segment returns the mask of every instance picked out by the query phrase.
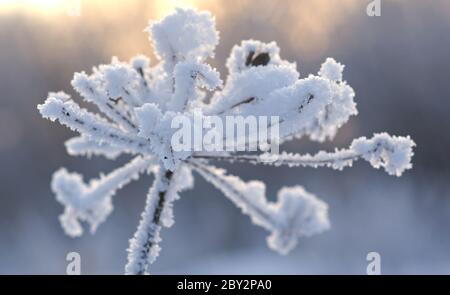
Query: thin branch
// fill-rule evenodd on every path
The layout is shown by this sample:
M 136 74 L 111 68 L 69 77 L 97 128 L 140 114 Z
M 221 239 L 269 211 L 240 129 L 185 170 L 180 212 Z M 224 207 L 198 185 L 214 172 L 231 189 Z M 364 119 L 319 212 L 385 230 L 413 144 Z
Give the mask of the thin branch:
M 332 167 L 337 164 L 346 164 L 338 168 L 342 168 L 349 165 L 351 161 L 355 161 L 362 157 L 362 155 L 348 150 L 346 151 L 340 151 L 333 153 L 320 152 L 314 155 L 305 154 L 307 155 L 284 153 L 277 155 L 266 154 L 260 155 L 240 155 L 223 153 L 219 155 L 211 155 L 199 153 L 194 154 L 192 157 L 196 159 L 217 160 L 221 161 L 238 162 L 248 163 L 256 165 L 260 164 L 280 166 L 299 167 L 297 166 L 310 167 L 319 167 L 323 166 Z
M 105 142 L 112 146 L 120 147 L 125 151 L 136 154 L 151 154 L 151 149 L 149 141 L 131 133 L 126 133 L 101 117 L 97 115 L 90 113 L 86 110 L 81 108 L 66 95 L 60 94 L 54 94 L 47 99 L 44 104 L 37 106 L 43 116 L 53 121 L 57 120 L 62 124 L 98 142 Z
M 401 176 L 404 171 L 412 168 L 411 160 L 413 155 L 413 148 L 415 144 L 409 136 L 405 137 L 391 136 L 386 133 L 379 133 L 368 139 L 365 137 L 361 137 L 354 140 L 348 149 L 336 150 L 332 153 L 321 151 L 314 155 L 306 154 L 306 155 L 287 153 L 278 154 L 246 155 L 231 155 L 226 153 L 212 157 L 206 154 L 195 153 L 192 158 L 205 159 L 214 159 L 245 162 L 253 164 L 262 164 L 279 166 L 284 165 L 291 167 L 306 166 L 315 168 L 324 166 L 339 170 L 352 165 L 355 160 L 362 159 L 366 160 L 375 168 L 383 168 L 389 175 Z
M 154 163 L 152 158 L 138 156 L 125 165 L 113 171 L 106 175 L 101 174 L 100 178 L 94 179 L 87 183 L 84 182 L 81 175 L 76 173 L 69 173 L 64 167 L 54 173 L 51 185 L 58 201 L 65 206 L 65 211 L 60 217 L 61 223 L 66 233 L 72 237 L 79 236 L 84 232 L 79 221 L 84 221 L 90 224 L 90 230 L 92 234 L 96 229 L 109 215 L 113 208 L 111 199 L 117 191 L 132 181 L 137 179 L 141 173 L 152 170 Z
M 147 203 L 137 230 L 130 242 L 128 258 L 128 262 L 125 268 L 126 274 L 132 274 L 141 275 L 148 274 L 149 265 L 154 262 L 160 251 L 159 242 L 161 241 L 160 232 L 162 227 L 161 222 L 161 216 L 164 209 L 168 205 L 167 195 L 172 184 L 173 172 L 161 169 L 156 178 L 147 198 Z
M 94 103 L 98 107 L 100 111 L 107 115 L 108 117 L 119 125 L 126 130 L 134 133 L 138 133 L 138 128 L 130 115 L 127 110 L 123 110 L 119 108 L 118 104 L 121 99 L 114 99 L 107 95 L 106 92 L 95 85 L 92 79 L 84 73 L 76 73 L 72 82 L 73 86 L 77 91 L 86 101 Z M 122 105 L 122 108 L 127 108 L 126 105 Z
M 122 149 L 115 146 L 112 146 L 104 142 L 98 142 L 86 136 L 80 135 L 82 136 L 77 136 L 70 139 L 65 142 L 66 149 L 69 155 L 76 156 L 85 156 L 89 157 L 93 155 L 100 155 L 112 160 L 116 159 L 120 155 L 123 153 Z
M 282 254 L 286 254 L 295 247 L 300 237 L 312 235 L 323 231 L 329 228 L 329 222 L 327 216 L 327 205 L 313 195 L 307 192 L 300 186 L 284 188 L 278 192 L 277 198 L 277 202 L 269 202 L 265 195 L 265 184 L 259 181 L 253 181 L 245 182 L 233 175 L 226 175 L 224 170 L 211 166 L 205 164 L 200 161 L 195 161 L 191 160 L 189 163 L 198 173 L 224 193 L 237 207 L 241 208 L 242 212 L 250 217 L 254 224 L 261 226 L 269 231 L 270 235 L 267 240 L 269 247 Z
M 270 231 L 276 230 L 278 222 L 273 217 L 267 206 L 267 201 L 264 195 L 259 196 L 262 198 L 256 198 L 256 196 L 250 196 L 244 192 L 248 187 L 249 183 L 245 183 L 237 177 L 232 175 L 225 175 L 225 171 L 208 165 L 205 165 L 199 161 L 189 160 L 188 162 L 190 166 L 208 181 L 215 185 L 226 196 L 237 206 L 241 208 L 245 214 L 249 215 L 254 223 L 262 226 Z M 239 186 L 243 191 L 237 190 Z M 264 194 L 264 191 L 259 193 Z

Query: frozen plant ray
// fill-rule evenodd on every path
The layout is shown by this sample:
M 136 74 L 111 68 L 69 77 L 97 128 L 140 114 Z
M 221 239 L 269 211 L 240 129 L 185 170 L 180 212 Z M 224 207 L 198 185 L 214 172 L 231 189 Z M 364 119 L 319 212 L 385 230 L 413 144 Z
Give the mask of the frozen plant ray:
M 392 175 L 401 176 L 404 171 L 412 168 L 411 160 L 413 155 L 413 148 L 416 144 L 408 137 L 389 136 L 386 132 L 380 134 L 376 134 L 370 139 L 363 137 L 354 140 L 348 149 L 337 150 L 333 152 L 320 151 L 314 155 L 306 154 L 304 155 L 284 152 L 278 155 L 267 154 L 253 155 L 240 155 L 225 153 L 213 155 L 209 155 L 204 153 L 195 153 L 192 158 L 223 160 L 233 162 L 244 162 L 254 164 L 259 164 L 279 166 L 285 165 L 291 167 L 329 167 L 337 170 L 341 170 L 346 167 L 351 167 L 354 161 L 361 159 L 368 161 L 374 168 L 379 168 L 383 167 L 388 174 Z
M 90 224 L 92 233 L 95 231 L 99 224 L 103 222 L 111 212 L 113 208 L 111 198 L 116 192 L 116 191 L 139 177 L 140 174 L 146 171 L 151 172 L 155 166 L 154 159 L 138 156 L 127 164 L 115 170 L 107 175 L 101 175 L 99 179 L 93 179 L 87 184 L 84 183 L 81 175 L 76 173 L 69 173 L 64 167 L 54 173 L 51 185 L 58 201 L 65 206 L 65 211 L 60 217 L 61 224 L 68 235 L 73 237 L 80 236 L 83 232 L 82 228 L 79 221 L 86 221 Z
M 85 156 L 90 157 L 93 155 L 101 155 L 109 159 L 113 160 L 117 158 L 123 151 L 121 149 L 111 145 L 104 142 L 98 142 L 89 138 L 85 136 L 80 136 L 78 137 L 74 137 L 70 139 L 65 142 L 66 149 L 68 154 L 74 156 Z
M 329 222 L 327 218 L 327 205 L 313 195 L 306 192 L 301 186 L 291 187 L 284 187 L 278 194 L 278 201 L 275 203 L 268 202 L 265 195 L 265 184 L 259 181 L 244 182 L 236 176 L 226 174 L 225 170 L 193 160 L 195 161 L 189 161 L 196 171 L 228 197 L 236 206 L 240 208 L 244 214 L 249 215 L 253 223 L 262 227 L 271 232 L 271 234 L 267 239 L 269 247 L 282 254 L 286 254 L 294 248 L 297 243 L 298 238 L 319 233 L 329 228 Z
M 279 128 L 280 143 L 297 138 L 307 137 L 320 142 L 333 139 L 340 127 L 357 114 L 354 89 L 344 80 L 343 71 L 346 66 L 328 57 L 315 75 L 300 76 L 296 64 L 282 59 L 276 42 L 265 43 L 255 40 L 246 40 L 233 47 L 226 63 L 228 75 L 223 82 L 218 72 L 206 62 L 208 58 L 213 58 L 219 39 L 214 17 L 208 12 L 179 8 L 164 19 L 150 22 L 148 29 L 158 61 L 153 65 L 147 57 L 139 55 L 124 63 L 113 57 L 110 64 L 94 67 L 92 74 L 76 73 L 71 84 L 86 102 L 94 104 L 103 115 L 96 114 L 82 108 L 68 95 L 62 92 L 52 93 L 38 109 L 42 117 L 62 124 L 79 134 L 66 142 L 67 153 L 74 156 L 103 156 L 111 160 L 121 155 L 134 157 L 126 165 L 85 184 L 80 174 L 70 173 L 64 168 L 55 172 L 51 185 L 57 199 L 65 208 L 59 220 L 69 236 L 79 236 L 84 232 L 80 222 L 87 222 L 92 233 L 113 212 L 112 196 L 121 188 L 144 173 L 153 173 L 155 178 L 150 188 L 140 222 L 128 248 L 128 261 L 125 267 L 125 274 L 147 274 L 160 251 L 161 229 L 174 223 L 172 205 L 182 191 L 193 187 L 193 170 L 209 181 L 258 225 L 269 231 L 268 246 L 283 255 L 294 249 L 301 238 L 320 233 L 330 228 L 327 204 L 300 186 L 282 187 L 278 193 L 276 202 L 269 202 L 265 195 L 265 184 L 260 181 L 245 181 L 209 164 L 209 160 L 225 160 L 267 165 L 297 167 L 329 167 L 340 170 L 360 159 L 366 160 L 375 168 L 383 168 L 388 174 L 399 176 L 412 166 L 414 142 L 411 138 L 378 133 L 371 138 L 360 137 L 354 140 L 348 148 L 330 152 L 320 151 L 313 155 L 292 153 L 275 154 L 240 152 L 195 151 L 177 152 L 170 141 L 174 134 L 171 124 L 176 116 L 182 115 L 191 120 L 196 115 L 205 116 L 275 116 L 280 120 L 267 128 Z M 208 96 L 212 98 L 208 103 L 204 98 Z

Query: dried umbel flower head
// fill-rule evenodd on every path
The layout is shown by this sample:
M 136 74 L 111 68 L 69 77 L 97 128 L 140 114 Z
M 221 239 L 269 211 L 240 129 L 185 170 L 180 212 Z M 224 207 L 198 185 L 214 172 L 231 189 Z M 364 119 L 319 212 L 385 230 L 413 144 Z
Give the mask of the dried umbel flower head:
M 349 148 L 330 152 L 320 151 L 314 155 L 285 153 L 274 155 L 265 153 L 225 152 L 178 152 L 173 149 L 170 139 L 174 132 L 170 121 L 180 113 L 190 119 L 197 109 L 202 115 L 231 116 L 278 116 L 279 143 L 306 136 L 313 140 L 322 141 L 333 138 L 339 128 L 357 113 L 353 90 L 343 78 L 343 65 L 330 58 L 325 61 L 318 74 L 301 78 L 294 63 L 283 60 L 276 42 L 264 43 L 253 40 L 244 41 L 233 48 L 226 64 L 229 74 L 224 84 L 216 70 L 206 63 L 206 59 L 213 56 L 219 38 L 214 19 L 209 13 L 186 9 L 178 9 L 160 22 L 152 22 L 148 28 L 159 62 L 153 65 L 145 56 L 137 56 L 127 63 L 113 59 L 111 64 L 98 66 L 90 75 L 83 72 L 75 74 L 72 85 L 84 100 L 96 105 L 102 114 L 94 114 L 82 108 L 65 93 L 51 93 L 44 104 L 37 106 L 43 118 L 58 122 L 81 134 L 65 143 L 70 155 L 101 155 L 113 160 L 122 153 L 133 156 L 130 162 L 110 173 L 85 183 L 80 175 L 60 168 L 53 176 L 52 187 L 58 201 L 66 207 L 60 218 L 61 224 L 68 235 L 75 237 L 84 233 L 80 221 L 88 222 L 92 233 L 113 211 L 112 198 L 116 191 L 144 173 L 151 173 L 155 175 L 138 228 L 130 242 L 126 274 L 144 274 L 149 272 L 149 266 L 159 254 L 160 231 L 162 227 L 170 227 L 173 223 L 172 205 L 182 191 L 193 187 L 192 171 L 196 172 L 214 185 L 258 225 L 269 231 L 268 245 L 284 255 L 294 248 L 299 238 L 316 234 L 329 228 L 326 204 L 300 186 L 281 188 L 276 202 L 269 202 L 265 194 L 265 183 L 255 180 L 246 182 L 211 165 L 210 161 L 237 161 L 263 165 L 317 167 L 324 166 L 340 170 L 359 159 L 367 160 L 374 168 L 384 168 L 388 174 L 399 176 L 411 166 L 414 143 L 409 137 L 391 136 L 385 133 L 376 134 L 370 140 L 364 137 L 355 139 Z

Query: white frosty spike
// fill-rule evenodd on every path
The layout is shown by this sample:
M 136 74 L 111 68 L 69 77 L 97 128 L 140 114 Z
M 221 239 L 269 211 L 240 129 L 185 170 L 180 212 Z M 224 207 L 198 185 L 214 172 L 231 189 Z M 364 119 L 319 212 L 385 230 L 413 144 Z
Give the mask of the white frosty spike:
M 65 206 L 64 214 L 60 216 L 61 223 L 65 231 L 68 235 L 73 237 L 80 236 L 83 232 L 80 221 L 87 221 L 90 225 L 90 232 L 94 233 L 99 224 L 103 222 L 112 211 L 113 209 L 111 197 L 121 188 L 133 180 L 138 178 L 139 174 L 146 171 L 150 171 L 155 164 L 153 158 L 146 158 L 138 157 L 124 166 L 115 170 L 107 175 L 103 175 L 98 179 L 91 180 L 88 185 L 84 183 L 81 175 L 76 173 L 69 173 L 64 167 L 54 173 L 52 181 L 52 189 L 56 195 L 56 199 Z
M 122 153 L 122 149 L 118 148 L 119 147 L 112 146 L 104 142 L 98 142 L 89 138 L 85 136 L 78 136 L 70 139 L 65 142 L 65 144 L 68 154 L 74 156 L 87 156 L 88 158 L 94 155 L 101 155 L 109 159 L 114 160 Z
M 57 120 L 62 124 L 77 132 L 94 139 L 99 142 L 105 142 L 110 145 L 122 148 L 126 152 L 134 153 L 151 154 L 150 146 L 147 140 L 138 137 L 137 135 L 126 133 L 99 116 L 79 107 L 76 103 L 71 100 L 69 96 L 63 93 L 52 93 L 44 104 L 38 105 L 38 109 L 43 117 L 53 121 Z
M 374 137 L 370 139 L 363 137 L 356 139 L 352 142 L 350 149 L 361 155 L 362 158 L 369 162 L 373 167 L 378 168 L 383 167 L 389 175 L 401 176 L 404 171 L 412 168 L 412 164 L 413 148 L 415 144 L 408 135 L 407 137 L 395 136 L 391 136 L 385 133 L 374 134 Z
M 160 169 L 148 194 L 144 211 L 141 215 L 141 220 L 133 238 L 130 241 L 130 245 L 128 249 L 128 262 L 125 268 L 125 274 L 147 274 L 149 264 L 153 263 L 159 254 L 160 250 L 159 242 L 161 241 L 160 233 L 161 227 L 160 221 L 161 213 L 166 202 L 165 195 L 170 185 L 170 180 L 171 174 L 168 174 L 165 170 Z
M 215 48 L 219 40 L 219 35 L 215 28 L 215 19 L 209 12 L 203 11 L 199 12 L 191 9 L 187 9 L 177 8 L 173 14 L 167 16 L 162 20 L 158 22 L 151 22 L 148 29 L 152 39 L 155 50 L 159 58 L 165 62 L 166 71 L 171 73 L 176 63 L 186 60 L 203 61 L 208 57 L 213 57 Z
M 172 136 L 176 129 L 171 128 L 172 119 L 177 115 L 177 113 L 170 111 L 163 114 L 156 104 L 146 104 L 141 107 L 136 109 L 137 119 L 141 127 L 140 128 L 139 136 L 146 139 L 152 143 L 152 152 L 160 158 L 161 163 L 163 163 L 166 169 L 173 171 L 181 164 L 181 162 L 191 155 L 191 151 L 175 151 L 172 149 L 171 140 Z
M 229 57 L 226 62 L 230 77 L 246 70 L 251 69 L 255 66 L 272 65 L 290 67 L 295 70 L 296 66 L 296 62 L 292 63 L 280 58 L 280 49 L 276 43 L 276 42 L 265 43 L 251 39 L 242 41 L 240 45 L 235 45 L 232 49 Z
M 292 85 L 298 80 L 299 76 L 295 69 L 284 67 L 267 66 L 265 67 L 254 67 L 244 72 L 235 75 L 229 78 L 223 90 L 214 95 L 208 114 L 245 114 L 244 108 L 247 106 L 250 107 L 263 101 L 275 90 Z
M 314 155 L 306 154 L 304 155 L 284 152 L 278 155 L 269 154 L 253 155 L 233 155 L 229 153 L 225 153 L 210 156 L 204 153 L 195 153 L 193 158 L 206 159 L 213 159 L 244 162 L 255 164 L 259 164 L 279 166 L 285 165 L 291 167 L 329 167 L 338 170 L 352 166 L 353 162 L 359 159 L 367 160 L 374 168 L 378 168 L 383 167 L 388 174 L 392 175 L 401 176 L 404 171 L 412 168 L 412 161 L 414 143 L 409 136 L 405 137 L 391 136 L 386 133 L 375 134 L 371 139 L 363 137 L 354 140 L 348 149 L 335 150 L 335 152 L 330 152 L 320 151 Z
M 86 73 L 82 72 L 80 73 L 75 73 L 74 77 L 72 81 L 72 85 L 74 88 L 86 101 L 94 103 L 99 109 L 103 113 L 116 123 L 121 127 L 128 131 L 137 132 L 137 126 L 133 122 L 131 115 L 127 113 L 128 109 L 118 104 L 118 101 L 109 96 L 104 88 L 100 79 L 97 75 L 89 77 Z M 98 76 L 100 76 L 99 72 Z
M 322 78 L 329 79 L 332 93 L 332 98 L 330 104 L 327 105 L 323 111 L 319 113 L 315 120 L 301 132 L 295 135 L 295 137 L 300 137 L 306 134 L 313 140 L 321 142 L 327 139 L 333 139 L 339 128 L 347 122 L 350 117 L 358 114 L 354 100 L 355 95 L 354 91 L 343 79 L 343 73 L 344 65 L 337 62 L 332 58 L 328 58 L 322 65 L 319 74 Z
M 328 205 L 319 199 L 314 195 L 308 192 L 301 186 L 295 186 L 293 187 L 283 187 L 278 193 L 276 203 L 270 203 L 269 205 L 279 223 L 278 226 L 267 239 L 268 244 L 270 248 L 280 253 L 285 255 L 295 248 L 300 237 L 307 237 L 321 233 L 330 228 L 330 223 L 328 217 Z
M 279 193 L 277 203 L 268 202 L 265 195 L 265 184 L 259 181 L 253 181 L 245 182 L 233 175 L 226 175 L 225 170 L 206 165 L 198 161 L 189 161 L 193 168 L 208 181 L 221 191 L 237 206 L 241 209 L 243 213 L 249 215 L 253 223 L 263 227 L 271 232 L 268 241 L 270 248 L 282 254 L 286 254 L 295 247 L 299 238 L 303 236 L 310 236 L 321 232 L 329 228 L 329 223 L 327 213 L 328 208 L 325 203 L 306 191 L 300 186 L 282 188 Z
M 130 244 L 128 250 L 128 262 L 125 268 L 125 274 L 149 274 L 148 266 L 155 261 L 160 252 L 160 248 L 159 244 L 161 240 L 160 233 L 162 226 L 170 227 L 173 223 L 173 217 L 172 206 L 173 202 L 179 198 L 179 192 L 189 189 L 193 186 L 193 180 L 190 169 L 186 167 L 182 167 L 175 172 L 160 169 L 156 176 L 154 183 L 148 194 L 145 209 L 141 216 L 141 220 L 133 238 L 130 240 Z
M 327 58 L 326 60 L 321 66 L 319 73 L 320 76 L 334 81 L 342 81 L 343 77 L 343 71 L 345 67 L 346 66 L 338 62 L 332 58 Z
M 169 106 L 170 110 L 175 111 L 183 111 L 186 109 L 188 102 L 194 102 L 198 96 L 197 91 L 198 91 L 198 87 L 205 88 L 210 91 L 222 86 L 222 82 L 220 79 L 219 73 L 214 69 L 212 69 L 209 65 L 196 62 L 192 62 L 181 62 L 176 65 L 174 73 L 175 83 L 175 92 Z

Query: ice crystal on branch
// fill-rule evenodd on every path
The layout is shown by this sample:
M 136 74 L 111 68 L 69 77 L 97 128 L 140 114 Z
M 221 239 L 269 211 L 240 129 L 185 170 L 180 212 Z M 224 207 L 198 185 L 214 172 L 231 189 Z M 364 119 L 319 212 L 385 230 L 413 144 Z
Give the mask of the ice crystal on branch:
M 370 139 L 363 137 L 354 140 L 348 148 L 330 152 L 320 151 L 313 155 L 285 153 L 281 154 L 191 151 L 181 152 L 175 150 L 170 140 L 175 133 L 171 125 L 173 118 L 180 114 L 191 120 L 195 115 L 208 116 L 278 116 L 279 142 L 305 137 L 318 141 L 333 139 L 338 129 L 357 113 L 354 91 L 343 78 L 344 66 L 330 57 L 323 63 L 317 75 L 300 77 L 295 64 L 282 59 L 277 44 L 248 40 L 234 46 L 226 64 L 229 72 L 224 84 L 216 70 L 206 63 L 207 58 L 213 57 L 219 38 L 214 19 L 208 12 L 200 12 L 190 9 L 179 9 L 159 22 L 151 22 L 148 28 L 159 61 L 154 65 L 144 56 L 137 56 L 127 63 L 114 58 L 110 64 L 95 67 L 92 74 L 76 73 L 71 84 L 86 102 L 95 104 L 101 114 L 94 114 L 82 108 L 64 92 L 50 93 L 46 101 L 37 107 L 42 116 L 52 121 L 57 121 L 80 134 L 65 143 L 69 155 L 98 155 L 113 159 L 122 154 L 128 154 L 134 158 L 125 165 L 86 184 L 78 173 L 69 173 L 64 167 L 55 172 L 51 185 L 57 199 L 65 208 L 60 220 L 65 232 L 72 237 L 83 234 L 82 222 L 89 223 L 91 233 L 109 216 L 113 209 L 112 198 L 116 191 L 144 173 L 151 173 L 155 175 L 138 228 L 130 242 L 127 264 L 125 270 L 127 274 L 146 274 L 160 251 L 161 229 L 173 225 L 173 202 L 179 198 L 179 193 L 194 186 L 192 172 L 196 172 L 216 187 L 256 224 L 269 231 L 268 246 L 279 253 L 286 254 L 294 248 L 300 238 L 319 233 L 329 228 L 326 204 L 300 186 L 281 188 L 276 202 L 269 202 L 265 194 L 265 184 L 255 180 L 246 182 L 211 165 L 210 161 L 236 161 L 254 164 L 296 167 L 329 167 L 340 170 L 359 159 L 367 160 L 374 168 L 383 168 L 388 174 L 398 176 L 411 167 L 414 143 L 409 137 L 390 136 L 386 133 L 376 134 Z

